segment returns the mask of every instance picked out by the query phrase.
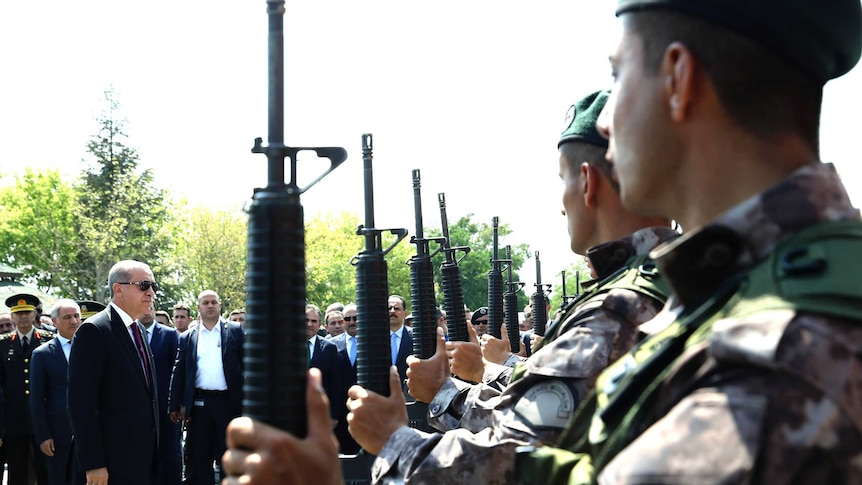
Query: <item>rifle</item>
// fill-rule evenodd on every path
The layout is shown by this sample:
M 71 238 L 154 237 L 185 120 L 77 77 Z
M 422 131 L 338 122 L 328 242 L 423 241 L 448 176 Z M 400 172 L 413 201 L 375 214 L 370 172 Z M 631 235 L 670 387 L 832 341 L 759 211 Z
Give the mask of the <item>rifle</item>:
M 421 202 L 421 179 L 419 170 L 415 168 L 412 172 L 416 229 L 415 236 L 411 237 L 410 243 L 416 245 L 416 255 L 410 258 L 408 262 L 410 269 L 410 289 L 412 313 L 414 318 L 413 337 L 413 354 L 420 359 L 427 359 L 433 356 L 436 350 L 437 309 L 434 292 L 434 278 L 431 258 L 438 253 L 440 249 L 430 253 L 430 242 L 436 242 L 443 246 L 444 238 L 424 238 L 424 233 Z
M 518 318 L 519 308 L 517 294 L 524 286 L 523 282 L 513 281 L 512 260 L 512 250 L 510 245 L 506 245 L 506 256 L 509 261 L 507 269 L 507 289 L 504 298 L 507 332 L 509 339 L 511 352 L 517 354 L 520 350 L 520 331 Z
M 488 297 L 489 333 L 496 338 L 501 338 L 501 326 L 503 322 L 504 310 L 502 270 L 502 265 L 507 262 L 511 264 L 511 260 L 502 260 L 498 258 L 498 240 L 499 218 L 495 215 L 492 219 L 492 248 L 491 269 L 488 274 Z
M 350 261 L 356 268 L 357 336 L 357 380 L 360 386 L 385 396 L 389 396 L 389 369 L 392 363 L 390 355 L 388 317 L 388 279 L 385 255 L 407 236 L 407 229 L 376 229 L 374 219 L 373 182 L 372 162 L 373 142 L 371 134 L 363 134 L 362 141 L 365 199 L 365 224 L 358 227 L 357 234 L 365 237 L 365 248 Z M 387 231 L 397 236 L 395 241 L 384 249 L 382 242 L 382 234 Z
M 466 321 L 464 299 L 459 263 L 470 251 L 470 247 L 452 247 L 449 235 L 448 221 L 446 211 L 445 193 L 438 193 L 438 199 L 441 215 L 443 236 L 444 240 L 442 249 L 446 257 L 441 266 L 441 284 L 444 296 L 444 304 L 447 316 L 448 333 L 451 341 L 470 341 Z M 457 251 L 463 251 L 463 255 L 459 260 L 456 256 Z
M 543 285 L 541 281 L 541 265 L 539 252 L 535 251 L 536 269 L 536 281 L 535 285 L 536 291 L 531 298 L 533 309 L 533 313 L 534 333 L 540 336 L 544 336 L 548 319 L 546 301 L 545 303 L 546 293 L 546 286 L 549 290 L 551 285 Z
M 268 82 L 268 137 L 266 146 L 257 137 L 251 152 L 266 154 L 268 161 L 268 182 L 265 188 L 256 188 L 249 208 L 247 268 L 247 322 L 244 358 L 244 410 L 246 415 L 287 431 L 299 438 L 307 435 L 305 393 L 307 368 L 304 311 L 306 300 L 304 216 L 299 196 L 347 159 L 347 152 L 341 147 L 292 148 L 284 145 L 284 109 L 283 0 L 267 0 L 269 77 Z M 314 151 L 318 157 L 330 159 L 329 168 L 304 188 L 297 185 L 297 153 L 301 151 Z M 285 157 L 290 159 L 290 182 L 285 184 Z

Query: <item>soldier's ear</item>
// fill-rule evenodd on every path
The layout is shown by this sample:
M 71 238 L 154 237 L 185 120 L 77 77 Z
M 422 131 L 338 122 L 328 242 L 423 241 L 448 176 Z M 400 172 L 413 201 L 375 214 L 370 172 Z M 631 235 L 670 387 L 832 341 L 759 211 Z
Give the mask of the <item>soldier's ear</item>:
M 581 171 L 580 181 L 585 207 L 593 208 L 596 206 L 597 196 L 601 179 L 600 171 L 594 166 L 587 162 L 583 162 L 580 167 Z

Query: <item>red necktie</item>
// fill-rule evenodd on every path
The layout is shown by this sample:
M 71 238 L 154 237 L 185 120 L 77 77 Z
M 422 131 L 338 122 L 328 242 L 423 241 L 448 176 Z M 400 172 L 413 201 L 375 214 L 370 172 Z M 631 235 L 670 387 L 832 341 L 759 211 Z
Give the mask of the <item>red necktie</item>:
M 146 380 L 148 388 L 150 387 L 151 380 L 149 363 L 147 353 L 143 341 L 138 322 L 133 322 L 131 326 L 134 337 L 135 344 L 139 354 L 145 373 Z

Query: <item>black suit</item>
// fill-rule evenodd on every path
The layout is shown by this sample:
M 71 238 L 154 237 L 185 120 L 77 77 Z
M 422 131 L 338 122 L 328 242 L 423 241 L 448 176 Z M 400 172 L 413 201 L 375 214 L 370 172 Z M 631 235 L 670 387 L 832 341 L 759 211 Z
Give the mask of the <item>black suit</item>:
M 84 471 L 107 467 L 110 483 L 128 485 L 150 485 L 156 483 L 158 428 L 158 411 L 157 388 L 148 385 L 143 367 L 129 330 L 116 310 L 110 305 L 106 309 L 90 318 L 80 326 L 74 337 L 69 363 L 68 409 L 80 465 Z M 149 357 L 150 376 L 155 376 L 152 355 L 145 337 L 144 344 Z
M 168 407 L 171 412 L 179 411 L 181 405 L 185 407 L 186 416 L 190 419 L 187 430 L 187 450 L 186 479 L 189 484 L 213 485 L 215 478 L 213 472 L 213 460 L 221 466 L 221 458 L 226 450 L 226 427 L 230 420 L 240 415 L 243 396 L 243 381 L 244 333 L 240 324 L 220 319 L 217 324 L 220 331 L 220 340 L 222 364 L 227 390 L 221 391 L 196 389 L 196 380 L 198 365 L 198 343 L 201 323 L 180 336 L 177 358 L 172 375 Z
M 345 332 L 329 340 L 336 346 L 338 353 L 338 360 L 336 370 L 336 386 L 330 404 L 333 419 L 338 420 L 334 431 L 340 444 L 340 452 L 344 454 L 354 454 L 358 452 L 360 447 L 349 433 L 346 417 L 348 411 L 346 405 L 348 388 L 357 383 L 357 371 L 355 362 L 351 365 L 347 347 L 348 334 Z M 354 336 L 354 345 L 356 344 Z
M 38 444 L 52 438 L 54 445 L 54 457 L 46 457 L 49 485 L 73 484 L 72 476 L 67 476 L 67 470 L 70 464 L 71 454 L 72 430 L 67 410 L 68 364 L 59 336 L 34 350 L 31 358 L 30 377 L 31 383 L 30 404 L 34 433 Z M 84 479 L 77 477 L 76 483 Z
M 181 441 L 182 425 L 173 423 L 170 418 L 168 408 L 168 400 L 171 377 L 178 351 L 179 341 L 179 333 L 176 329 L 154 321 L 150 329 L 153 333 L 149 344 L 152 350 L 158 393 L 158 403 L 160 424 L 159 428 L 160 432 L 158 460 L 158 485 L 179 485 L 182 480 L 182 458 Z
M 2 413 L 3 433 L 3 448 L 9 471 L 9 485 L 27 485 L 29 464 L 31 455 L 35 460 L 34 466 L 39 482 L 47 482 L 46 456 L 41 452 L 35 439 L 31 422 L 29 392 L 30 394 L 30 361 L 33 351 L 40 345 L 52 339 L 54 335 L 49 332 L 34 328 L 28 350 L 24 352 L 17 331 L 0 336 L 0 387 L 3 397 Z

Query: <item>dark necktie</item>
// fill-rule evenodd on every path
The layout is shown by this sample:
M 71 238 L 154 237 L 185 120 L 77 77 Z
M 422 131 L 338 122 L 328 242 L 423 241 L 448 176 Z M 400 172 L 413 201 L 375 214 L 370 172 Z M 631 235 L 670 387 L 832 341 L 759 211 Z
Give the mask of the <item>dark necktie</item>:
M 131 326 L 134 337 L 135 345 L 138 351 L 145 373 L 146 381 L 149 389 L 151 381 L 150 371 L 147 353 L 143 341 L 139 326 L 137 322 L 133 322 Z
M 22 348 L 23 352 L 26 356 L 30 347 L 29 340 L 28 336 L 24 336 L 22 340 Z

